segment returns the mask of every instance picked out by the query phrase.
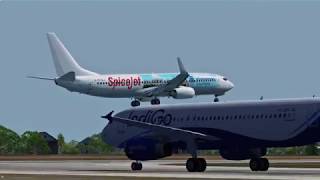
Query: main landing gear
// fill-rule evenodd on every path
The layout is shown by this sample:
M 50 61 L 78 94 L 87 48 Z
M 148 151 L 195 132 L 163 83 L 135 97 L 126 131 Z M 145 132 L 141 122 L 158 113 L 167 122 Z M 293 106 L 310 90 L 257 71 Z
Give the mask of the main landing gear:
M 207 164 L 205 159 L 203 158 L 198 158 L 197 155 L 197 147 L 195 143 L 193 142 L 189 142 L 188 147 L 188 151 L 192 156 L 192 158 L 189 158 L 186 162 L 186 169 L 190 172 L 204 172 L 206 170 Z
M 189 172 L 203 172 L 206 170 L 207 164 L 205 159 L 203 158 L 189 158 L 186 162 L 186 168 L 188 171 Z M 253 158 L 252 160 L 251 158 L 249 165 L 251 170 L 254 171 L 267 171 L 269 167 L 269 163 L 268 159 L 264 158 Z M 134 162 L 132 162 L 131 167 L 132 170 L 134 171 L 138 171 L 142 170 L 142 163 L 138 161 Z
M 132 162 L 131 167 L 132 170 L 134 171 L 138 171 L 142 170 L 142 163 L 137 161 L 136 162 Z
M 214 99 L 214 102 L 219 102 L 219 99 L 217 95 L 216 95 Z
M 264 158 L 253 158 L 252 160 L 251 158 L 249 165 L 251 170 L 254 171 L 267 171 L 269 167 L 269 163 L 268 159 Z
M 151 105 L 159 105 L 160 103 L 160 99 L 156 98 L 155 98 L 151 100 Z M 138 100 L 134 100 L 131 102 L 131 106 L 133 107 L 140 106 L 140 101 Z
M 207 164 L 205 159 L 203 158 L 189 158 L 186 163 L 186 169 L 190 172 L 204 172 L 206 169 Z M 269 163 L 268 159 L 264 158 L 253 158 L 252 160 L 251 158 L 249 165 L 251 170 L 254 171 L 267 171 L 269 167 Z
M 135 100 L 131 102 L 131 106 L 133 107 L 140 106 L 140 101 L 136 100 Z
M 159 105 L 160 103 L 160 99 L 156 98 L 155 98 L 151 100 L 151 105 Z
M 186 169 L 190 172 L 204 172 L 206 169 L 207 164 L 205 159 L 203 158 L 189 158 L 186 163 Z

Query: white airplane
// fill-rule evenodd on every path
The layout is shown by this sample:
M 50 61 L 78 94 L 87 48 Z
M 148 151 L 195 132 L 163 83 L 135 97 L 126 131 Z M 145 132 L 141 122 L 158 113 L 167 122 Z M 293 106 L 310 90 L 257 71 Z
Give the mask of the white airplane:
M 180 99 L 191 98 L 197 95 L 215 95 L 214 102 L 218 101 L 217 97 L 223 95 L 228 91 L 234 87 L 233 83 L 225 77 L 220 75 L 207 73 L 188 73 L 184 67 L 180 59 L 178 57 L 178 62 L 180 73 L 163 73 L 141 74 L 100 74 L 84 69 L 77 63 L 63 44 L 55 34 L 56 33 L 47 33 L 47 36 L 57 75 L 57 78 L 48 78 L 29 76 L 30 78 L 34 78 L 54 81 L 56 85 L 63 87 L 72 92 L 77 92 L 94 96 L 114 98 L 130 98 L 134 99 L 131 103 L 132 106 L 139 106 L 141 101 L 151 101 L 152 105 L 161 103 L 158 97 L 172 97 L 176 99 Z
M 111 113 L 102 117 L 109 120 L 108 124 L 103 130 L 101 134 L 103 140 L 109 144 L 124 150 L 128 158 L 136 161 L 131 164 L 132 170 L 142 170 L 142 165 L 140 161 L 155 160 L 171 155 L 179 150 L 185 150 L 193 156 L 186 161 L 186 169 L 190 172 L 203 172 L 206 168 L 206 162 L 204 158 L 197 158 L 197 150 L 204 150 L 217 149 L 223 158 L 229 160 L 243 160 L 250 159 L 249 165 L 252 171 L 267 171 L 269 167 L 269 163 L 268 159 L 264 158 L 269 147 L 283 147 L 300 146 L 309 144 L 313 144 L 320 141 L 320 98 L 313 98 L 311 99 L 261 100 L 217 103 L 185 104 L 152 106 L 132 108 L 122 111 L 114 115 Z

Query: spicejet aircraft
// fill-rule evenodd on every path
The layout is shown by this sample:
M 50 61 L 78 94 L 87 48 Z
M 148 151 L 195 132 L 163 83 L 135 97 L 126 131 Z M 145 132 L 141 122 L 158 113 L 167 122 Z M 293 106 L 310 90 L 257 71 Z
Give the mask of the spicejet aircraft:
M 207 73 L 188 73 L 184 67 L 180 59 L 178 57 L 178 62 L 180 73 L 163 73 L 141 74 L 112 74 L 104 75 L 89 71 L 81 67 L 75 60 L 59 39 L 54 33 L 47 33 L 47 36 L 57 75 L 57 78 L 48 78 L 29 76 L 31 78 L 49 80 L 53 80 L 56 85 L 63 87 L 72 92 L 77 92 L 94 96 L 116 98 L 131 98 L 135 99 L 131 102 L 131 106 L 139 106 L 141 101 L 151 101 L 152 105 L 161 103 L 158 97 L 168 96 L 177 99 L 191 98 L 197 95 L 206 95 L 210 94 L 215 95 L 215 102 L 219 101 L 217 97 L 223 95 L 228 91 L 234 87 L 233 83 L 225 77 L 220 75 Z

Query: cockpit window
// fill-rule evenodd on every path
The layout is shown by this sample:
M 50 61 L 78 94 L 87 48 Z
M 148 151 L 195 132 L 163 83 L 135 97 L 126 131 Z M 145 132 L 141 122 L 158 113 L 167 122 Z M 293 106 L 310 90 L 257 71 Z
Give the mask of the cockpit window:
M 228 81 L 228 78 L 224 77 L 223 78 L 224 81 Z

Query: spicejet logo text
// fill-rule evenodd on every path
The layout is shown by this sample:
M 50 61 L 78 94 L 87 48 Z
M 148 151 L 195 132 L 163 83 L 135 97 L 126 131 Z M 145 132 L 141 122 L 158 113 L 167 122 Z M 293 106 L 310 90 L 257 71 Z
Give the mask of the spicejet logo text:
M 139 76 L 135 77 L 131 77 L 133 76 L 125 78 L 121 77 L 108 77 L 108 86 L 116 87 L 119 86 L 125 86 L 129 89 L 132 89 L 133 86 L 140 86 L 141 84 L 141 80 Z

